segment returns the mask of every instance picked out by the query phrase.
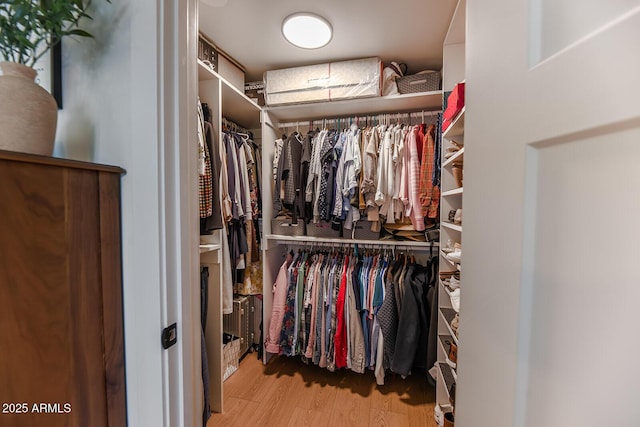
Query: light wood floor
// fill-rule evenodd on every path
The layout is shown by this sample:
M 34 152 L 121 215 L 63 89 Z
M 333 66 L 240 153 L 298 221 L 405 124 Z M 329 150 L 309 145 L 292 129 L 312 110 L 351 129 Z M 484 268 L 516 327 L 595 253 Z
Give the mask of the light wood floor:
M 398 376 L 394 378 L 387 375 L 384 386 L 377 386 L 372 372 L 357 374 L 343 369 L 333 373 L 315 366 L 307 366 L 297 358 L 275 357 L 266 367 L 257 359 L 256 353 L 247 355 L 241 362 L 238 370 L 224 383 L 224 414 L 214 413 L 206 427 L 229 426 L 249 427 L 302 426 L 360 427 L 377 426 L 402 427 L 437 427 L 433 417 L 435 391 L 427 383 L 425 375 L 413 375 L 404 380 Z

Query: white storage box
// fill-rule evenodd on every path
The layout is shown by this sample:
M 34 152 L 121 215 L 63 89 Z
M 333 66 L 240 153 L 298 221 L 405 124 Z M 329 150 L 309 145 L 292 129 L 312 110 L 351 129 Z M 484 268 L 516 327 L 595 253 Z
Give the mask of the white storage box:
M 338 100 L 343 99 L 380 96 L 382 64 L 380 59 L 374 57 L 362 59 L 321 64 L 269 71 L 265 72 L 265 96 L 267 105 L 272 106 L 277 105 Z

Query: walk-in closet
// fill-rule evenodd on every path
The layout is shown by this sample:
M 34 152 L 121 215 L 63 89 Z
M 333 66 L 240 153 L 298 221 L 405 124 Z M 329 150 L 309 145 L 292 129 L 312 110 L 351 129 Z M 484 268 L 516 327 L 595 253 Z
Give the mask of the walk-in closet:
M 439 228 L 453 206 L 440 195 L 452 179 L 449 165 L 462 159 L 462 151 L 452 161 L 449 146 L 442 143 L 447 97 L 463 75 L 464 47 L 443 48 L 447 31 L 464 32 L 464 1 L 438 8 L 442 14 L 435 58 L 425 57 L 407 63 L 385 51 L 365 57 L 364 50 L 346 58 L 310 58 L 306 61 L 256 70 L 254 63 L 243 64 L 222 43 L 221 30 L 204 19 L 216 10 L 224 15 L 226 8 L 202 1 L 200 7 L 198 58 L 198 106 L 201 279 L 205 412 L 212 410 L 208 425 L 252 425 L 286 425 L 309 416 L 354 425 L 377 425 L 380 421 L 397 425 L 452 425 L 443 413 L 453 411 L 451 345 L 451 300 L 443 281 L 460 274 L 447 267 L 441 235 L 447 236 L 446 243 L 459 249 L 460 239 Z M 279 414 L 288 402 L 271 402 L 268 387 L 282 391 L 294 401 L 292 414 Z M 357 419 L 338 401 L 343 399 L 363 409 Z M 303 381 L 312 390 L 306 395 L 297 381 Z M 450 70 L 443 68 L 448 58 Z

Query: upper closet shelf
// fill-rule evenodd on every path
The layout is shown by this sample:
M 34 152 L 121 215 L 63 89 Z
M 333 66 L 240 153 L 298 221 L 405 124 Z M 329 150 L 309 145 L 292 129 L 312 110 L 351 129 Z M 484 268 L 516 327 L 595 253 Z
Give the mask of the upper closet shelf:
M 268 234 L 265 239 L 287 243 L 305 245 L 312 245 L 316 243 L 321 244 L 337 244 L 345 245 L 356 244 L 382 246 L 394 246 L 418 248 L 429 250 L 432 246 L 435 248 L 439 247 L 439 242 L 428 242 L 408 241 L 386 240 L 369 240 L 359 239 L 337 238 L 325 238 L 310 236 L 292 236 Z
M 345 100 L 281 106 L 265 107 L 272 117 L 281 122 L 302 121 L 313 119 L 332 118 L 359 115 L 372 115 L 384 113 L 394 113 L 416 111 L 422 110 L 426 112 L 434 110 L 440 110 L 442 106 L 442 91 L 427 92 L 395 95 L 391 96 L 364 98 Z
M 465 106 L 461 111 L 450 126 L 443 133 L 443 138 L 450 139 L 454 139 L 464 134 L 464 126 Z
M 260 128 L 261 122 L 261 114 L 262 108 L 224 78 L 214 71 L 210 70 L 202 61 L 198 60 L 198 72 L 199 80 L 202 81 L 218 79 L 221 83 L 222 91 L 222 116 L 227 118 L 248 129 L 256 129 Z

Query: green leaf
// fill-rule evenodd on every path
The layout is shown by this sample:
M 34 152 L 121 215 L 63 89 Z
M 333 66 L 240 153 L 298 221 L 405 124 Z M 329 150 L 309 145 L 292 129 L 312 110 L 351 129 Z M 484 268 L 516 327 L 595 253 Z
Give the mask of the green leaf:
M 80 29 L 75 29 L 68 32 L 69 35 L 74 35 L 78 36 L 85 37 L 93 38 L 93 35 L 84 30 Z

